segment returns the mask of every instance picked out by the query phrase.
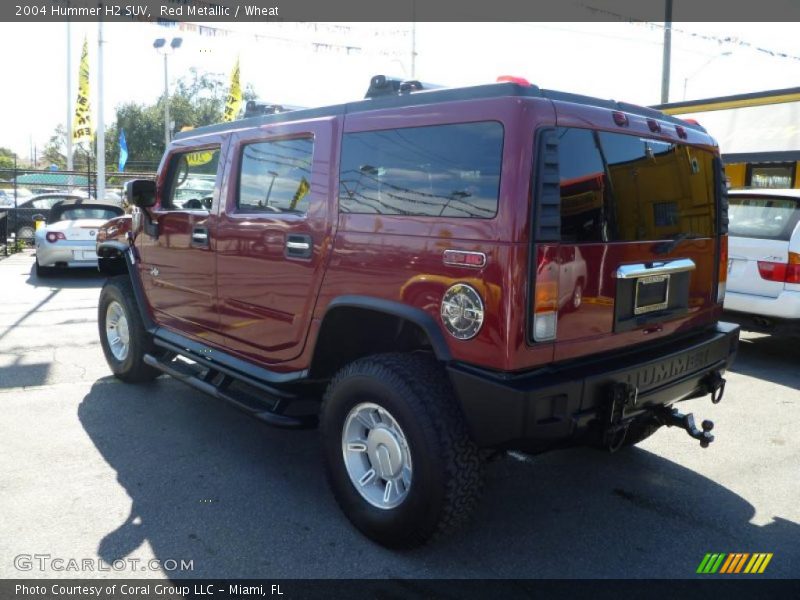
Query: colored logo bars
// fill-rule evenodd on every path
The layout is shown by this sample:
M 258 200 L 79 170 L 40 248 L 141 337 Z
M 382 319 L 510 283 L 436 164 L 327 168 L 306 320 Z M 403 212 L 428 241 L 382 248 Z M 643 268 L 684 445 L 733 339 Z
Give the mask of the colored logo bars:
M 708 553 L 704 557 L 697 569 L 695 573 L 702 574 L 759 574 L 764 573 L 767 566 L 773 557 L 773 553 Z

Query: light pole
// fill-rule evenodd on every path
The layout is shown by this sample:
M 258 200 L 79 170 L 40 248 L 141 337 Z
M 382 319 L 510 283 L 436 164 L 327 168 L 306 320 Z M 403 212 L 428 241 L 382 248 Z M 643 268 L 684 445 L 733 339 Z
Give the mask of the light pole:
M 159 38 L 153 41 L 153 46 L 159 53 L 163 54 L 164 62 L 164 108 L 165 122 L 164 126 L 165 136 L 165 149 L 169 146 L 170 140 L 169 93 L 168 70 L 168 58 L 169 54 L 173 53 L 182 45 L 182 38 L 178 37 L 174 37 L 170 42 L 168 48 L 164 38 Z
M 688 76 L 684 78 L 683 93 L 683 100 L 686 100 L 687 92 L 687 87 L 689 79 L 693 78 L 697 75 L 715 60 L 721 57 L 730 55 L 733 53 L 730 51 L 726 51 L 722 53 L 715 55 L 710 58 L 704 63 L 698 69 Z

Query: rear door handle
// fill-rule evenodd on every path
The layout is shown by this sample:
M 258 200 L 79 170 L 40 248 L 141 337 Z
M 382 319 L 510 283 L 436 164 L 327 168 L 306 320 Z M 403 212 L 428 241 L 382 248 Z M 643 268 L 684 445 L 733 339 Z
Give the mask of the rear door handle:
M 313 251 L 313 242 L 310 235 L 302 234 L 289 234 L 286 239 L 285 250 L 285 256 L 288 258 L 308 258 L 312 257 Z
M 208 229 L 204 227 L 196 227 L 193 229 L 191 242 L 193 247 L 209 247 L 209 238 Z

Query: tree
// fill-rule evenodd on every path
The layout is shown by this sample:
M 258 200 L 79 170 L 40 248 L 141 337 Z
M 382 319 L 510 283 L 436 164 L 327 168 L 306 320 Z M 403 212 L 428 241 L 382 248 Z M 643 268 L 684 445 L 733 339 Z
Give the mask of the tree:
M 119 154 L 119 131 L 124 129 L 129 156 L 126 170 L 132 171 L 141 170 L 148 171 L 156 169 L 164 152 L 164 101 L 162 97 L 153 105 L 126 103 L 118 106 L 116 124 L 106 129 L 106 163 L 108 169 L 116 170 Z M 221 122 L 228 83 L 222 74 L 199 73 L 194 67 L 189 73 L 176 82 L 174 94 L 170 95 L 170 120 L 174 122 L 174 131 Z M 249 84 L 242 93 L 245 100 L 256 99 L 256 94 Z
M 13 151 L 9 149 L 4 147 L 0 147 L 0 169 L 13 169 L 15 161 L 14 160 L 14 155 Z

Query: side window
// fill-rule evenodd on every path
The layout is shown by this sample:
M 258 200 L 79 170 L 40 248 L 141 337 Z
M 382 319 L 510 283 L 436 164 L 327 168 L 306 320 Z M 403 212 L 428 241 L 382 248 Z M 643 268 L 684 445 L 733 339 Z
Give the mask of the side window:
M 241 212 L 305 214 L 308 210 L 313 149 L 313 137 L 308 137 L 295 138 L 254 143 L 244 146 L 242 152 L 237 201 L 237 209 Z
M 162 208 L 169 210 L 209 210 L 212 204 L 220 153 L 220 148 L 216 147 L 175 155 L 171 159 L 168 178 L 168 194 L 162 201 Z
M 592 131 L 584 129 L 563 128 L 558 130 L 559 144 L 559 158 L 561 197 L 561 240 L 570 242 L 599 241 L 603 239 L 603 210 L 606 190 L 604 165 Z
M 33 201 L 32 204 L 33 208 L 40 209 L 49 209 L 60 199 L 56 198 L 44 198 L 38 199 Z
M 356 213 L 474 218 L 493 218 L 497 212 L 502 158 L 503 126 L 497 122 L 480 122 L 351 133 L 343 135 L 340 175 L 339 208 L 341 212 Z

